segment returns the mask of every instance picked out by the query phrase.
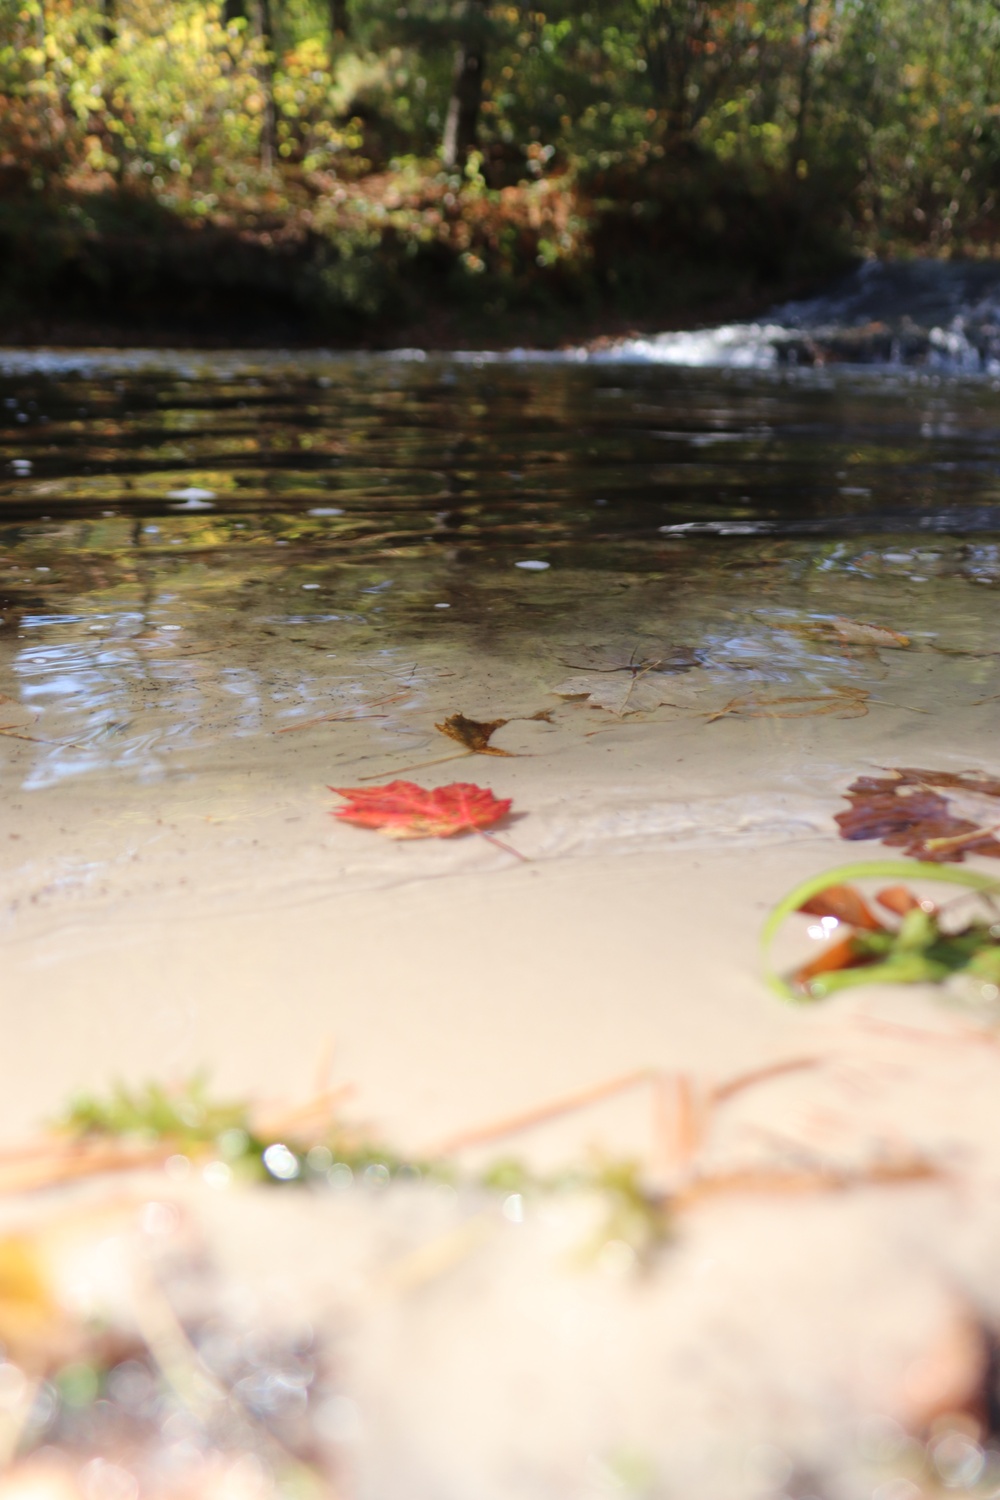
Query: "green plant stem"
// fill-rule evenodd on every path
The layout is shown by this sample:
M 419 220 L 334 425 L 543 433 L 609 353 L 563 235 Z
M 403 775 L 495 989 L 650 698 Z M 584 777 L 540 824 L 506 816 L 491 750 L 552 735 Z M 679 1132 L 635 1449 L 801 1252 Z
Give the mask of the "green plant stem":
M 805 902 L 832 886 L 853 880 L 870 879 L 924 879 L 961 886 L 985 894 L 1000 894 L 1000 880 L 974 871 L 944 866 L 928 862 L 895 860 L 853 863 L 835 868 L 801 882 L 772 909 L 763 927 L 761 941 L 765 984 L 780 998 L 800 1003 L 811 1001 L 821 997 L 795 989 L 773 969 L 770 960 L 771 947 L 778 931 L 788 917 L 799 910 Z

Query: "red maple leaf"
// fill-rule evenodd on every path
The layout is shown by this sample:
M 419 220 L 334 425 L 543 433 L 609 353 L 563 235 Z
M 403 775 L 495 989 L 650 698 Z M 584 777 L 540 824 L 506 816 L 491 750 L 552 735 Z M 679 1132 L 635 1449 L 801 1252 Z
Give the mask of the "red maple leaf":
M 347 805 L 334 810 L 334 816 L 360 826 L 377 829 L 396 839 L 451 836 L 463 832 L 485 830 L 506 816 L 512 805 L 511 799 L 497 799 L 490 790 L 467 783 L 455 783 L 429 790 L 407 781 L 398 780 L 382 786 L 367 788 L 328 788 L 347 799 Z

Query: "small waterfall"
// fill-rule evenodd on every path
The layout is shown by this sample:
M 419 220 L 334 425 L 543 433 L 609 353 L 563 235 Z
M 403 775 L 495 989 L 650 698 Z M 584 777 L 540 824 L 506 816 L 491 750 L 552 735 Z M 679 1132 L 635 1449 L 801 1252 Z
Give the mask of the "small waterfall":
M 865 365 L 914 366 L 956 374 L 1000 374 L 1000 263 L 992 261 L 948 262 L 917 259 L 903 262 L 866 261 L 821 296 L 777 306 L 761 321 L 730 324 L 704 330 L 670 333 L 624 340 L 589 354 L 591 360 L 685 366 L 770 369 L 785 366 Z

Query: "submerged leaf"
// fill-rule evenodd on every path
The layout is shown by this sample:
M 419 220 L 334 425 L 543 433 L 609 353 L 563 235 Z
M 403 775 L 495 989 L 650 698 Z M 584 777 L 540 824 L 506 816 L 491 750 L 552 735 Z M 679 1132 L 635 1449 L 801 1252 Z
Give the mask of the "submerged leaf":
M 480 831 L 493 826 L 508 814 L 512 804 L 511 799 L 497 799 L 491 790 L 467 783 L 455 783 L 429 790 L 407 781 L 398 780 L 381 786 L 366 788 L 329 788 L 347 800 L 346 806 L 334 810 L 333 816 L 359 826 L 377 829 L 392 838 L 446 837 L 469 831 Z
M 905 648 L 911 645 L 910 638 L 888 627 L 855 620 L 848 617 L 837 616 L 830 622 L 832 630 L 840 641 L 879 648 Z
M 959 773 L 894 767 L 881 776 L 861 776 L 846 791 L 851 808 L 835 817 L 843 838 L 850 840 L 878 839 L 890 846 L 903 848 L 908 855 L 937 862 L 960 862 L 967 852 L 1000 857 L 1000 779 L 980 772 Z
M 455 740 L 473 753 L 501 756 L 509 756 L 511 752 L 490 746 L 489 741 L 493 734 L 510 721 L 505 718 L 484 722 L 468 718 L 460 713 L 455 713 L 434 726 L 438 731 Z
M 865 716 L 868 712 L 869 690 L 858 687 L 842 685 L 822 694 L 769 696 L 753 693 L 736 697 L 722 708 L 705 716 L 708 724 L 728 716 L 755 718 L 799 718 L 832 715 L 849 718 Z
M 889 627 L 844 616 L 835 616 L 831 618 L 788 621 L 780 619 L 769 621 L 773 628 L 790 631 L 810 640 L 848 646 L 854 645 L 866 648 L 869 652 L 883 648 L 900 649 L 909 647 L 912 643 L 909 637 Z

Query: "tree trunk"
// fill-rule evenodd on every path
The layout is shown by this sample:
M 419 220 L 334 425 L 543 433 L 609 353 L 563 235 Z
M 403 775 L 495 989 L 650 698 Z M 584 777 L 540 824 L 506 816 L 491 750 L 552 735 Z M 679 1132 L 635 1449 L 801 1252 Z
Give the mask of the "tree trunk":
M 101 18 L 97 30 L 99 44 L 107 46 L 113 45 L 115 33 L 115 0 L 101 0 L 99 11 Z
M 812 57 L 815 38 L 812 30 L 813 0 L 804 0 L 802 11 L 802 52 L 799 81 L 795 132 L 792 145 L 791 164 L 793 174 L 798 175 L 800 161 L 805 161 L 805 140 L 812 79 Z
M 270 4 L 270 0 L 253 0 L 253 23 L 255 32 L 263 48 L 263 57 L 257 69 L 259 83 L 264 97 L 264 107 L 261 120 L 260 151 L 261 166 L 265 170 L 270 170 L 274 167 L 276 138 L 276 126 L 273 81 L 273 31 Z
M 462 166 L 469 152 L 477 145 L 479 120 L 482 100 L 485 57 L 484 17 L 482 0 L 475 0 L 476 16 L 467 5 L 466 16 L 474 22 L 469 35 L 456 50 L 452 81 L 452 89 L 447 112 L 442 143 L 442 162 L 447 167 Z
M 329 16 L 331 36 L 331 41 L 335 43 L 347 38 L 350 34 L 350 18 L 348 6 L 348 0 L 329 0 Z

